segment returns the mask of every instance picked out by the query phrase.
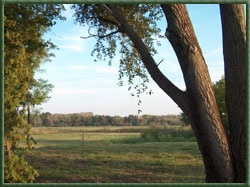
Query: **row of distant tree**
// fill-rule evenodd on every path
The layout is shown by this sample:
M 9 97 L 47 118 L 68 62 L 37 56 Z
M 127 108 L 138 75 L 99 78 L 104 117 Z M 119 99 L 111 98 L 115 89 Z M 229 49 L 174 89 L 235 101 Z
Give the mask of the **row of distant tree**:
M 161 116 L 149 115 L 143 115 L 138 117 L 137 115 L 131 115 L 123 117 L 119 116 L 97 115 L 95 115 L 91 112 L 84 113 L 62 114 L 52 114 L 47 112 L 35 115 L 32 115 L 31 120 L 31 125 L 34 126 L 58 127 L 61 126 L 138 126 L 161 125 L 185 125 L 181 120 L 181 115 L 165 115 Z

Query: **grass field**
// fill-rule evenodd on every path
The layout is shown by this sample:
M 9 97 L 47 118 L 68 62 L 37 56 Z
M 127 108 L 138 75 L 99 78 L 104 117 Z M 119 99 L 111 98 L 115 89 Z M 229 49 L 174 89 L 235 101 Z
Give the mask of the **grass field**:
M 36 148 L 30 151 L 26 155 L 26 159 L 39 171 L 40 175 L 35 182 L 38 183 L 197 183 L 204 182 L 204 169 L 201 156 L 198 150 L 197 142 L 147 142 L 139 141 L 142 127 L 56 127 L 52 128 L 32 128 L 34 138 L 37 142 Z

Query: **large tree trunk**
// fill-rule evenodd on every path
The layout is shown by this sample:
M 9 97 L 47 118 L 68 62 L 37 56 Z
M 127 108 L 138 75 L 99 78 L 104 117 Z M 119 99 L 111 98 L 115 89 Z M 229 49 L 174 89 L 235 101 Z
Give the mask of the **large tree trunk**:
M 223 126 L 221 122 L 214 95 L 207 67 L 204 60 L 188 15 L 185 5 L 161 5 L 166 16 L 168 24 L 166 35 L 171 43 L 176 53 L 182 69 L 187 89 L 186 92 L 180 90 L 160 72 L 154 60 L 139 35 L 128 22 L 116 5 L 107 5 L 107 8 L 116 20 L 120 23 L 119 26 L 129 37 L 133 42 L 140 55 L 145 66 L 153 79 L 177 104 L 186 114 L 189 118 L 191 122 L 193 130 L 198 142 L 199 148 L 202 154 L 205 167 L 206 177 L 206 182 L 230 182 L 234 181 L 234 176 L 230 148 L 227 136 Z
M 180 5 L 162 5 L 163 10 L 167 19 L 168 27 L 166 31 L 166 35 L 175 51 L 179 61 L 183 74 L 186 86 L 188 108 L 183 110 L 189 118 L 197 140 L 200 150 L 202 154 L 206 173 L 206 182 L 230 182 L 234 181 L 234 173 L 233 171 L 230 147 L 226 132 L 221 122 L 208 70 L 199 45 L 197 40 L 187 11 L 185 5 L 178 4 Z
M 244 9 L 243 5 L 237 4 L 233 5 L 228 4 L 224 5 L 220 5 L 222 25 L 223 37 L 223 48 L 225 68 L 226 99 L 227 108 L 229 120 L 230 132 L 230 137 L 232 148 L 232 152 L 234 163 L 235 172 L 236 178 L 236 182 L 246 182 L 246 73 L 245 69 L 247 68 L 246 63 L 246 26 L 244 13 Z

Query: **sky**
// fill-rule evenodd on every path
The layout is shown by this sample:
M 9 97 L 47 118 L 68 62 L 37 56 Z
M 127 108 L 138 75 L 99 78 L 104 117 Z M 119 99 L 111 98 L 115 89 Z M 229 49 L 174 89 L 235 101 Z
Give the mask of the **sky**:
M 153 91 L 152 95 L 141 95 L 142 104 L 138 107 L 138 98 L 132 97 L 127 85 L 120 87 L 118 86 L 119 68 L 119 63 L 120 55 L 117 53 L 110 67 L 106 61 L 100 61 L 94 62 L 94 57 L 90 55 L 96 42 L 95 38 L 83 39 L 80 36 L 88 36 L 88 27 L 75 24 L 73 16 L 74 10 L 70 10 L 70 5 L 65 5 L 66 9 L 62 14 L 67 18 L 66 21 L 59 21 L 44 35 L 44 39 L 50 39 L 60 49 L 51 51 L 55 54 L 55 57 L 51 58 L 51 62 L 42 64 L 41 68 L 44 72 L 37 72 L 35 78 L 43 78 L 55 86 L 50 94 L 50 100 L 40 106 L 42 112 L 59 113 L 68 113 L 91 112 L 97 115 L 126 116 L 131 114 L 137 115 L 138 109 L 142 111 L 140 115 L 148 114 L 155 115 L 160 115 L 179 114 L 183 111 L 163 92 L 150 77 L 149 89 Z M 222 43 L 221 25 L 219 9 L 218 5 L 203 4 L 203 5 L 191 4 L 187 6 L 191 20 L 209 70 L 212 82 L 218 81 L 222 77 L 224 70 L 223 62 Z M 161 39 L 162 46 L 157 47 L 158 54 L 154 58 L 156 62 L 164 61 L 158 66 L 172 82 L 181 89 L 185 90 L 183 78 L 176 56 L 171 46 L 166 38 Z M 162 34 L 164 34 L 167 24 L 164 16 L 159 23 Z

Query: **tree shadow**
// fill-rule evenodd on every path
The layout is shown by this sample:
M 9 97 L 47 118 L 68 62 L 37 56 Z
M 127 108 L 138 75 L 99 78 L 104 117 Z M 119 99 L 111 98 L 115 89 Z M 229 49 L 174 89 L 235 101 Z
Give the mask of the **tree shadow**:
M 35 149 L 26 155 L 27 159 L 31 162 L 33 166 L 39 170 L 40 175 L 35 182 L 52 183 L 50 182 L 61 183 L 84 183 L 88 182 L 93 183 L 101 182 L 106 183 L 161 183 L 184 182 L 203 182 L 204 176 L 204 170 L 200 155 L 196 153 L 191 154 L 192 150 L 189 148 L 193 146 L 193 144 L 186 146 L 177 146 L 176 144 L 181 145 L 181 143 L 163 143 L 161 142 L 133 144 L 113 144 L 112 141 L 94 140 L 84 141 L 84 145 L 80 140 L 39 140 L 38 143 L 45 145 Z M 177 163 L 181 160 L 186 160 L 185 163 Z

